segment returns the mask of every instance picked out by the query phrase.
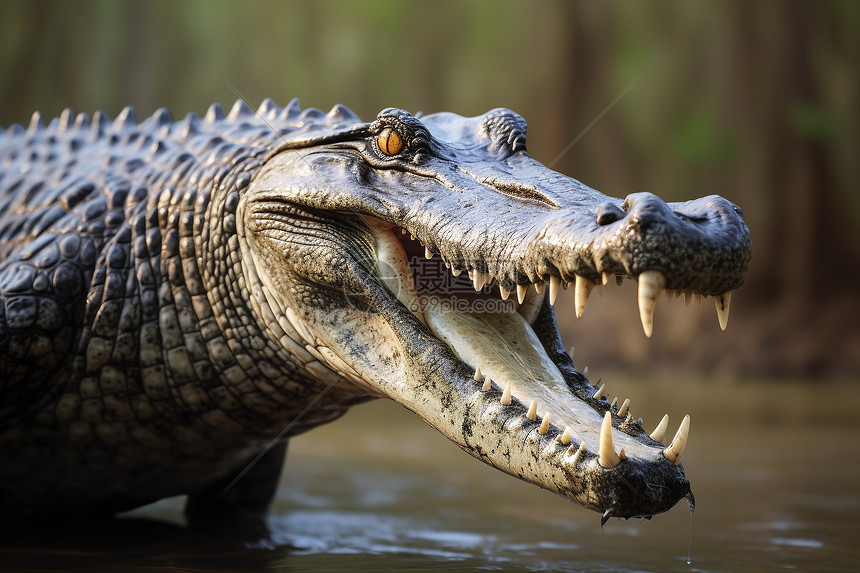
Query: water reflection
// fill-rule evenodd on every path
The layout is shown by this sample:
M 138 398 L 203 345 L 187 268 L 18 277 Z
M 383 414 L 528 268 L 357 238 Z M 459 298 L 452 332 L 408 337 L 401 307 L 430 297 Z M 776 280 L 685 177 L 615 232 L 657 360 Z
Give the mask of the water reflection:
M 821 388 L 811 384 L 729 384 L 714 382 L 625 381 L 614 379 L 612 392 L 634 397 L 634 414 L 654 424 L 667 410 L 676 424 L 687 411 L 694 415 L 690 441 L 684 462 L 698 502 L 692 525 L 685 504 L 650 521 L 611 521 L 601 530 L 599 516 L 476 462 L 400 407 L 383 401 L 359 407 L 342 420 L 294 440 L 267 537 L 242 541 L 212 533 L 191 532 L 176 524 L 182 500 L 167 500 L 106 525 L 50 534 L 6 535 L 0 553 L 0 569 L 36 570 L 123 571 L 386 570 L 722 571 L 794 569 L 824 571 L 852 570 L 858 558 L 855 518 L 860 507 L 860 437 L 853 407 L 860 395 L 857 388 L 830 389 L 842 399 L 821 406 Z M 685 563 L 692 536 L 692 566 Z

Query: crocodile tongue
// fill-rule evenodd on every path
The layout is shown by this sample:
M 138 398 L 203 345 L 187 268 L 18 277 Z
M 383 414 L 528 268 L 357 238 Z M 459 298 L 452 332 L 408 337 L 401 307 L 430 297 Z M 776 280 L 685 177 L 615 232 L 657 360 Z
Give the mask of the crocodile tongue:
M 561 428 L 568 428 L 575 441 L 583 441 L 590 452 L 599 452 L 599 438 L 603 416 L 571 392 L 557 366 L 552 362 L 531 326 L 511 305 L 500 305 L 496 312 L 468 312 L 447 310 L 451 302 L 441 297 L 424 297 L 424 319 L 433 334 L 451 348 L 458 358 L 476 371 L 476 379 L 483 379 L 483 389 L 488 391 L 493 383 L 503 390 L 509 388 L 511 397 L 518 400 L 528 407 L 534 402 L 537 406 L 532 414 L 541 419 L 549 415 L 548 421 Z M 645 446 L 628 435 L 613 429 L 613 442 L 628 453 L 638 457 L 654 459 L 661 455 L 659 449 Z

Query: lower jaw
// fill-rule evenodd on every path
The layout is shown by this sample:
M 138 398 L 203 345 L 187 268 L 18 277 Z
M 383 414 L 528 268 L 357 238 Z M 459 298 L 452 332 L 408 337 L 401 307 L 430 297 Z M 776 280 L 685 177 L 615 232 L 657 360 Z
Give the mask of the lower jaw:
M 472 455 L 511 474 L 546 488 L 585 506 L 602 512 L 611 506 L 618 517 L 645 516 L 669 510 L 683 494 L 668 503 L 631 513 L 611 501 L 612 496 L 599 499 L 588 484 L 623 482 L 625 473 L 647 467 L 646 473 L 665 471 L 665 480 L 683 479 L 683 471 L 664 458 L 661 447 L 646 444 L 612 426 L 586 401 L 574 395 L 559 368 L 549 356 L 532 328 L 544 302 L 544 294 L 529 290 L 521 305 L 484 295 L 462 296 L 419 294 L 415 284 L 416 278 L 394 228 L 374 228 L 380 269 L 379 278 L 406 308 L 451 350 L 461 365 L 451 364 L 448 374 L 468 368 L 475 372 L 474 380 L 455 375 L 459 405 L 441 411 L 422 413 L 415 403 L 432 402 L 433 398 L 422 389 L 407 390 L 406 395 L 395 399 L 410 408 Z M 621 461 L 633 456 L 632 465 L 617 467 L 600 462 L 606 426 L 613 456 L 618 445 Z M 470 436 L 466 429 L 479 431 L 479 435 Z M 599 411 L 610 409 L 605 402 Z
M 528 409 L 529 419 L 543 421 L 543 432 L 550 425 L 564 436 L 563 442 L 571 443 L 572 438 L 591 452 L 600 452 L 600 439 L 604 416 L 590 405 L 572 393 L 559 369 L 548 356 L 543 344 L 532 329 L 547 293 L 528 289 L 520 304 L 489 295 L 469 293 L 470 285 L 464 281 L 447 283 L 442 287 L 456 292 L 439 295 L 420 293 L 415 283 L 427 280 L 410 262 L 395 228 L 379 223 L 371 223 L 376 239 L 381 279 L 406 307 L 475 374 L 475 391 L 501 390 L 505 406 L 517 401 Z M 661 448 L 647 445 L 616 429 L 610 428 L 614 447 L 620 447 L 628 455 L 651 461 L 662 459 Z M 437 272 L 430 276 L 449 278 L 440 261 L 412 257 L 426 266 L 435 262 Z

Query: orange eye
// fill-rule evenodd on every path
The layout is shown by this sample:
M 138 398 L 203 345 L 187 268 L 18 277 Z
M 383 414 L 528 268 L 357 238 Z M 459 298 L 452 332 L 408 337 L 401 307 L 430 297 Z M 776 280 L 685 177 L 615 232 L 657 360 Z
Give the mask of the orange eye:
M 404 143 L 398 132 L 391 128 L 386 128 L 377 136 L 377 142 L 380 149 L 385 155 L 392 156 L 396 155 L 402 151 L 404 147 Z

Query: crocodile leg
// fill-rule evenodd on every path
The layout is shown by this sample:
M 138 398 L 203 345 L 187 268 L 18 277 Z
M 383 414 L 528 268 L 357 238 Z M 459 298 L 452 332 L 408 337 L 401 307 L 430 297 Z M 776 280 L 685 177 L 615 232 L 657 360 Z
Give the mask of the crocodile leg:
M 258 460 L 255 456 L 239 468 L 189 496 L 184 509 L 185 516 L 192 527 L 236 527 L 265 528 L 264 522 L 266 513 L 275 495 L 282 468 L 285 460 L 288 442 L 284 440 L 267 451 Z M 232 483 L 243 471 L 244 473 L 236 483 Z M 249 467 L 250 462 L 256 459 L 255 463 Z

